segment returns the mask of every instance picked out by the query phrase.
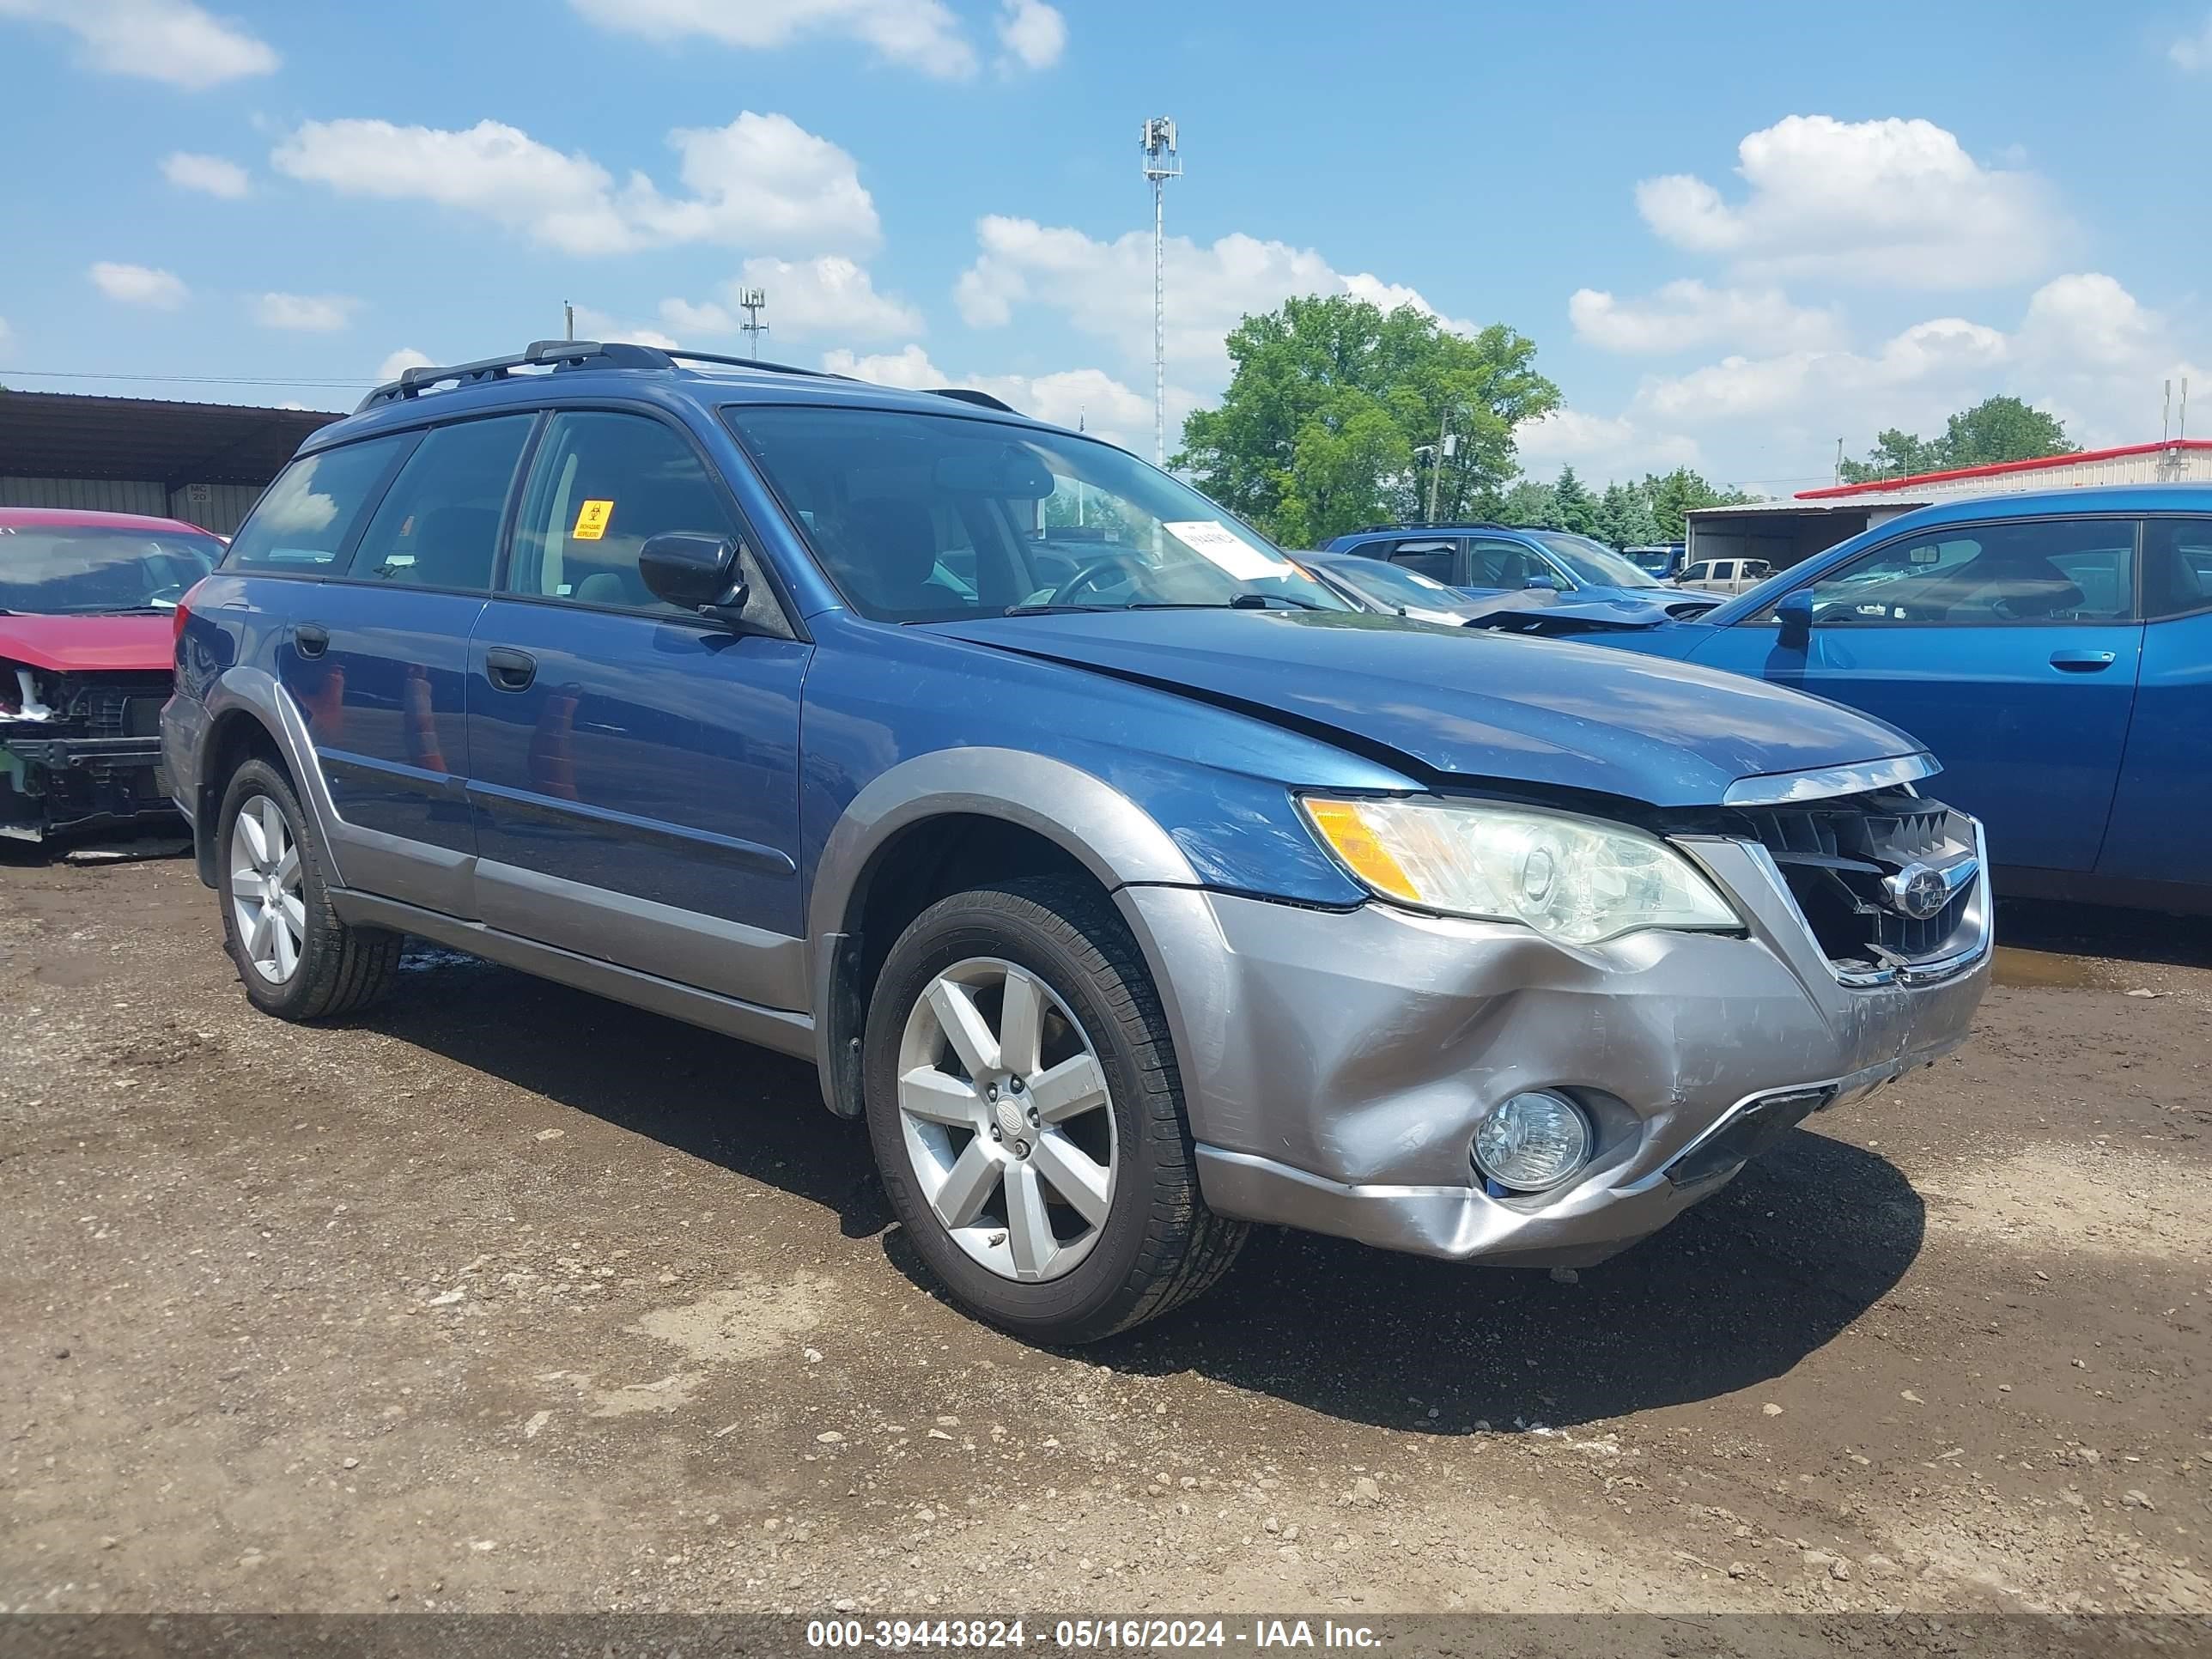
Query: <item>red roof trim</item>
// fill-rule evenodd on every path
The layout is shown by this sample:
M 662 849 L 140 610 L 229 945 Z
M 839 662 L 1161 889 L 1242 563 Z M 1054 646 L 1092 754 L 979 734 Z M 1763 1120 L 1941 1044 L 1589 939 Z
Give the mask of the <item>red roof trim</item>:
M 2212 451 L 2212 439 L 2170 441 L 2078 452 L 2068 454 L 1954 469 L 1796 492 L 1796 500 L 1831 499 L 1906 489 L 1937 483 L 2048 469 L 2064 465 L 2173 451 Z

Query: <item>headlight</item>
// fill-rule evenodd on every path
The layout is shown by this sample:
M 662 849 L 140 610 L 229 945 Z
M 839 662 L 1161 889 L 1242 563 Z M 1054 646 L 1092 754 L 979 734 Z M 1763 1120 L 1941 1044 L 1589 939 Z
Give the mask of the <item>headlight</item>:
M 1307 797 L 1300 803 L 1316 834 L 1353 875 L 1378 895 L 1425 909 L 1467 917 L 1518 921 L 1563 943 L 1589 944 L 1643 928 L 1729 929 L 1743 924 L 1702 873 L 1659 839 L 1630 828 L 1509 806 L 1405 798 L 1347 799 Z

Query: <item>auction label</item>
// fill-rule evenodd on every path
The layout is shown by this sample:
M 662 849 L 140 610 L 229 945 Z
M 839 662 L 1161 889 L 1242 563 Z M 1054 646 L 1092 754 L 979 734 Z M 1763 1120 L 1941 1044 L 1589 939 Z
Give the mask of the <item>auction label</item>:
M 1296 573 L 1289 562 L 1255 547 L 1216 520 L 1164 522 L 1161 528 L 1238 580 L 1255 580 L 1286 578 Z

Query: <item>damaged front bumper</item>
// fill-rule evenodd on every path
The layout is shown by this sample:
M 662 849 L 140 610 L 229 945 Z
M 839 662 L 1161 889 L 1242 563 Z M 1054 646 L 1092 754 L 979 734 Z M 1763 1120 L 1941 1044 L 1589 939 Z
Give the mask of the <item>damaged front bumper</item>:
M 160 774 L 161 739 L 154 727 L 167 681 L 143 676 L 58 676 L 39 687 L 26 671 L 17 671 L 15 696 L 0 711 L 0 836 L 36 842 L 58 832 L 98 829 L 122 829 L 173 821 L 175 811 Z
M 1121 895 L 1176 997 L 1172 1008 L 1206 1200 L 1221 1214 L 1310 1229 L 1427 1255 L 1531 1265 L 1583 1265 L 1617 1252 L 1723 1186 L 1745 1162 L 1810 1113 L 1856 1099 L 1958 1047 L 1989 979 L 1990 899 L 1981 875 L 1967 917 L 1973 942 L 1934 976 L 1848 984 L 1820 950 L 1795 902 L 1754 845 L 1713 837 L 1679 842 L 1729 896 L 1747 925 L 1741 935 L 1646 931 L 1583 949 L 1559 946 L 1521 927 L 1421 915 L 1377 903 L 1333 913 L 1178 887 L 1128 888 Z M 1567 1094 L 1595 1131 L 1591 1159 L 1562 1187 L 1537 1195 L 1493 1195 L 1473 1166 L 1470 1146 L 1482 1118 L 1512 1095 L 1536 1089 Z

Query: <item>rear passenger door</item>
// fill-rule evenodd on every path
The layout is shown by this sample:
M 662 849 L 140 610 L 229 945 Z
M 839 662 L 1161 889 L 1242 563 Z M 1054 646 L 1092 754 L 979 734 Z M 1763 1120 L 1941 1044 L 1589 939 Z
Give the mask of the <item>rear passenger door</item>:
M 323 580 L 296 594 L 278 657 L 278 677 L 303 712 L 340 824 L 332 828 L 348 881 L 386 896 L 453 915 L 470 915 L 468 856 L 476 850 L 462 786 L 467 768 L 464 680 L 470 638 L 489 589 L 503 510 L 534 416 L 512 413 L 460 422 L 315 458 L 325 464 L 286 489 L 298 498 L 275 509 L 303 523 L 334 520 L 349 476 L 376 467 L 391 479 L 356 533 L 332 548 Z
M 480 855 L 476 882 L 484 921 L 504 931 L 763 1006 L 792 1010 L 805 1005 L 798 852 L 798 751 L 800 686 L 809 657 L 750 550 L 742 556 L 751 597 L 747 619 L 762 631 L 742 635 L 656 599 L 639 574 L 638 552 L 650 536 L 678 530 L 747 539 L 733 502 L 689 433 L 644 411 L 560 410 L 550 416 L 523 485 L 506 564 L 468 655 L 469 795 Z
M 1455 538 L 1431 536 L 1367 544 L 1358 551 L 1449 586 L 1456 586 L 1459 580 L 1461 541 Z

